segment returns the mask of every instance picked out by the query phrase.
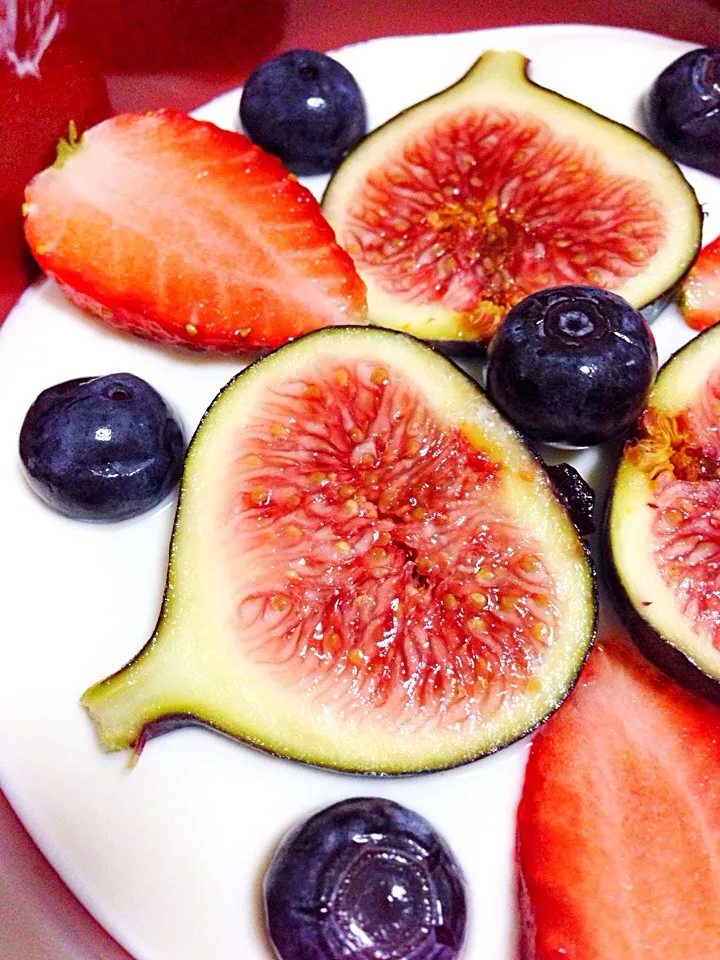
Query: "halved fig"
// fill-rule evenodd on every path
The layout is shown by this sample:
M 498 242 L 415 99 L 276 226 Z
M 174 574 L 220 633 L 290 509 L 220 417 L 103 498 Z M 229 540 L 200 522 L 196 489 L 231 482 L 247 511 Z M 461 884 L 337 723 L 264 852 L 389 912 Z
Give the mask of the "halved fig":
M 662 368 L 633 438 L 626 443 L 609 496 L 605 520 L 606 563 L 610 584 L 634 639 L 646 655 L 678 681 L 720 703 L 720 432 L 720 327 L 712 327 L 680 350 Z
M 363 141 L 343 162 L 327 186 L 322 209 L 367 285 L 370 320 L 432 341 L 487 342 L 508 310 L 526 295 L 551 286 L 577 284 L 603 287 L 619 294 L 650 318 L 663 306 L 669 292 L 693 262 L 700 245 L 701 213 L 695 194 L 676 165 L 638 133 L 532 82 L 527 75 L 528 59 L 516 52 L 486 52 L 457 84 L 393 118 Z
M 493 752 L 531 731 L 559 705 L 573 683 L 595 633 L 594 581 L 582 540 L 554 493 L 544 468 L 471 380 L 434 350 L 402 334 L 374 329 L 339 328 L 301 338 L 247 368 L 222 391 L 203 419 L 188 453 L 173 537 L 166 595 L 156 632 L 138 656 L 121 671 L 90 689 L 83 698 L 104 749 L 141 748 L 146 738 L 182 723 L 200 722 L 272 752 L 314 764 L 357 772 L 398 773 L 444 768 Z

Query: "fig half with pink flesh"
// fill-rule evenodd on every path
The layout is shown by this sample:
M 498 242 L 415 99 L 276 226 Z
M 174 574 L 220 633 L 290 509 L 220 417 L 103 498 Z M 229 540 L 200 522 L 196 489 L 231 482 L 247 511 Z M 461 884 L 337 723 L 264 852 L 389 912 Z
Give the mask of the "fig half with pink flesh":
M 529 294 L 548 287 L 570 284 L 598 286 L 619 294 L 650 319 L 666 303 L 668 294 L 694 261 L 700 245 L 701 213 L 695 194 L 676 165 L 638 133 L 529 80 L 527 58 L 516 52 L 486 52 L 457 84 L 393 118 L 369 136 L 343 162 L 328 185 L 322 209 L 367 286 L 369 315 L 373 322 L 437 342 L 486 344 L 509 309 Z
M 400 333 L 369 328 L 336 328 L 303 337 L 250 366 L 222 391 L 206 414 L 189 448 L 173 536 L 165 601 L 154 636 L 132 662 L 83 696 L 103 749 L 141 748 L 147 738 L 181 724 L 201 722 L 265 750 L 310 763 L 354 772 L 405 773 L 449 767 L 495 751 L 531 731 L 559 705 L 574 682 L 594 636 L 596 609 L 594 579 L 582 542 L 543 467 L 472 380 L 430 347 Z
M 606 559 L 610 585 L 635 642 L 651 660 L 683 684 L 720 703 L 720 431 L 720 327 L 713 327 L 691 341 L 668 361 L 661 370 L 633 437 L 627 441 L 612 485 L 605 518 Z

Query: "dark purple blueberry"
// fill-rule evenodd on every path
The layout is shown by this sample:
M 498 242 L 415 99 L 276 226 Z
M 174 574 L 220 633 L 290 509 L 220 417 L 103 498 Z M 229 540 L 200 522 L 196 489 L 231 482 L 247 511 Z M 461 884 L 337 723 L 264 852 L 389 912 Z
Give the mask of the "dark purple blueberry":
M 365 104 L 360 90 L 352 74 L 338 62 L 318 51 L 300 49 L 282 54 L 263 63 L 251 73 L 244 87 L 240 103 L 240 118 L 246 134 L 264 149 L 278 156 L 289 170 L 299 175 L 332 172 L 344 157 L 365 135 L 367 127 Z
M 673 159 L 720 176 L 720 46 L 692 50 L 671 63 L 657 78 L 645 101 L 645 119 L 648 136 L 661 149 Z
M 76 379 L 53 386 L 42 392 L 28 410 L 20 433 L 19 452 L 29 484 L 44 502 L 61 513 L 75 519 L 109 522 L 123 520 L 147 511 L 167 497 L 178 483 L 182 470 L 185 445 L 181 427 L 163 398 L 145 381 L 126 372 L 99 377 Z
M 557 498 L 562 502 L 581 536 L 587 536 L 595 532 L 594 512 L 595 504 L 595 493 L 593 489 L 572 465 L 564 463 L 545 467 Z
M 519 429 L 535 440 L 570 447 L 583 447 L 601 443 L 628 430 L 641 410 L 657 372 L 657 356 L 654 338 L 644 318 L 621 297 L 598 288 L 582 286 L 563 286 L 544 290 L 526 297 L 510 311 L 488 346 L 487 391 L 492 400 Z
M 267 923 L 271 938 L 280 960 L 455 960 L 460 950 L 466 928 L 466 902 L 463 876 L 448 846 L 423 817 L 391 801 L 375 798 L 357 798 L 340 802 L 320 812 L 288 834 L 277 849 L 263 883 Z

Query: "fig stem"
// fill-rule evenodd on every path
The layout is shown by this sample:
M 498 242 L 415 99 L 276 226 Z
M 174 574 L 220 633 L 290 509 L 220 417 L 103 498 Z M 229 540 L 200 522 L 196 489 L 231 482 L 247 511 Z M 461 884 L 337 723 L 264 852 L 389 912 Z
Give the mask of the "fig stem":
M 161 681 L 161 671 L 153 671 L 158 683 L 149 682 L 146 654 L 152 647 L 152 643 L 136 658 L 116 673 L 89 688 L 81 698 L 81 703 L 87 711 L 93 724 L 102 749 L 107 752 L 133 748 L 138 754 L 142 748 L 142 735 L 144 727 L 168 714 L 168 700 L 165 691 L 166 684 Z

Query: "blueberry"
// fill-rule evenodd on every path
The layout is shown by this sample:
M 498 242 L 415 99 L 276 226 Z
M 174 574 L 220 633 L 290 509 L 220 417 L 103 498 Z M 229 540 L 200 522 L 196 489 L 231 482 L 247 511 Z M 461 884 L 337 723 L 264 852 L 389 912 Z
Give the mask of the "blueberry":
M 45 389 L 28 409 L 20 434 L 19 452 L 29 484 L 44 502 L 61 513 L 75 519 L 109 522 L 123 520 L 147 511 L 160 502 L 173 490 L 181 476 L 185 444 L 181 427 L 163 398 L 145 381 L 127 372 L 99 377 L 75 379 Z
M 546 470 L 555 494 L 565 507 L 581 536 L 586 536 L 595 532 L 595 522 L 594 518 L 595 504 L 595 493 L 593 489 L 573 466 L 567 463 L 546 465 Z
M 466 902 L 463 876 L 449 848 L 424 818 L 392 801 L 374 798 L 356 798 L 337 803 L 312 817 L 289 834 L 276 851 L 264 880 L 265 913 L 271 938 L 280 960 L 455 960 L 462 945 L 466 923 Z
M 645 106 L 645 119 L 648 135 L 655 144 L 673 159 L 720 176 L 720 46 L 692 50 L 671 63 L 657 78 L 646 99 Z
M 331 172 L 366 133 L 367 125 L 365 106 L 361 92 L 351 73 L 335 60 L 317 51 L 301 49 L 287 52 L 263 63 L 250 74 L 243 91 L 240 104 L 240 118 L 247 135 L 265 150 L 277 155 L 289 170 L 299 175 Z
M 600 443 L 624 432 L 640 413 L 657 371 L 657 356 L 654 338 L 644 318 L 620 296 L 589 286 L 563 286 L 540 291 L 519 302 L 508 314 L 488 346 L 487 391 L 492 400 L 511 421 L 533 439 L 570 447 L 582 447 Z

